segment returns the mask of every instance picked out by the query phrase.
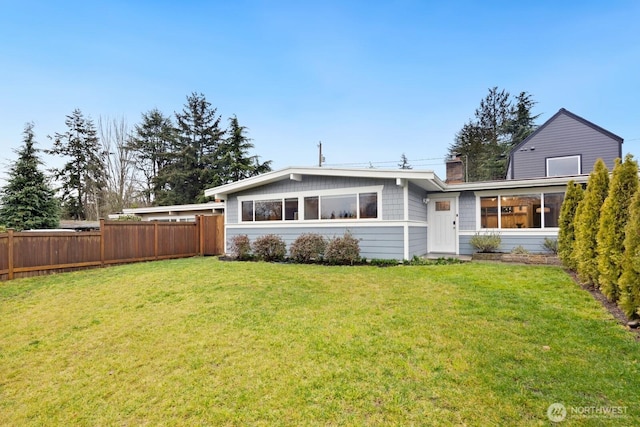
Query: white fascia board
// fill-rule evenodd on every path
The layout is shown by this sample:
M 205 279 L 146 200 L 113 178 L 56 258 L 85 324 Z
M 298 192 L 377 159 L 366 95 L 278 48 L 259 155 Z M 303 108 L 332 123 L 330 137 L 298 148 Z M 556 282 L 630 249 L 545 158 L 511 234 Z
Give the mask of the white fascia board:
M 445 191 L 471 191 L 494 190 L 543 187 L 562 186 L 566 186 L 567 183 L 572 180 L 578 183 L 587 183 L 589 175 L 578 175 L 573 176 L 545 178 L 518 180 L 490 181 L 447 185 Z
M 212 203 L 191 204 L 164 206 L 156 206 L 140 208 L 127 208 L 123 209 L 123 214 L 142 214 L 151 213 L 174 212 L 183 212 L 205 210 L 224 209 L 226 203 L 222 202 L 210 202 Z
M 220 198 L 225 198 L 224 196 L 244 190 L 287 179 L 295 179 L 299 177 L 301 181 L 305 175 L 310 176 L 344 177 L 367 178 L 396 179 L 404 179 L 410 181 L 429 183 L 434 187 L 440 189 L 444 189 L 445 185 L 435 174 L 433 171 L 423 170 L 424 171 L 389 169 L 376 169 L 362 168 L 358 169 L 338 168 L 316 167 L 290 167 L 281 170 L 269 172 L 264 174 L 205 190 L 204 194 L 208 197 L 214 196 Z

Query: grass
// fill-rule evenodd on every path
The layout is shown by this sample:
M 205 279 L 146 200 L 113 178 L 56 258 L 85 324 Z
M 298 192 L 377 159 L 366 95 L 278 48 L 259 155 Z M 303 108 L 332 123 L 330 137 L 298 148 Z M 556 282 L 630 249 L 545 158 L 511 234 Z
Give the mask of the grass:
M 220 262 L 210 257 L 130 265 L 0 283 L 0 425 L 547 425 L 546 409 L 559 401 L 567 407 L 625 407 L 623 417 L 569 414 L 563 425 L 640 425 L 640 344 L 559 268 L 476 263 L 459 265 L 378 268 Z

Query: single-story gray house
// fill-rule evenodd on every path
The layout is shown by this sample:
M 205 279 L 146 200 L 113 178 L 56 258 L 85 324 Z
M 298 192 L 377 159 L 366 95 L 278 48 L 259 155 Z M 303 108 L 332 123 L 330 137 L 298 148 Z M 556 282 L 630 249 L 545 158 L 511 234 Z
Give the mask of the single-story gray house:
M 245 234 L 252 240 L 260 236 L 273 233 L 282 237 L 288 245 L 303 233 L 318 233 L 329 238 L 343 235 L 347 231 L 360 240 L 361 254 L 367 258 L 404 259 L 431 254 L 471 254 L 473 250 L 468 241 L 478 232 L 500 232 L 502 239 L 501 250 L 508 251 L 519 245 L 533 252 L 541 251 L 544 237 L 557 238 L 558 218 L 568 180 L 585 183 L 596 159 L 603 158 L 609 168 L 613 167 L 614 159 L 621 156 L 621 138 L 565 110 L 561 110 L 510 152 L 507 180 L 466 183 L 461 173 L 464 169 L 460 159 L 453 159 L 447 166 L 447 178 L 444 182 L 431 171 L 310 167 L 290 167 L 206 190 L 204 195 L 225 201 L 225 239 L 227 246 L 234 235 Z

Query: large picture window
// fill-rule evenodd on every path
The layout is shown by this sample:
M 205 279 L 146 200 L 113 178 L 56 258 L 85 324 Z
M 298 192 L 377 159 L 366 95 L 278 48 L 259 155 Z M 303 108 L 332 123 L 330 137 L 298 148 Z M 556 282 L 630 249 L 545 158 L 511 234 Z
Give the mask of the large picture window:
M 480 197 L 480 228 L 521 229 L 552 228 L 557 227 L 560 209 L 564 199 L 564 193 L 538 193 L 534 194 L 504 195 Z
M 547 175 L 548 177 L 555 176 L 562 176 L 579 175 L 581 172 L 581 159 L 579 155 L 574 156 L 570 156 L 547 158 L 546 163 Z
M 345 220 L 368 219 L 378 219 L 378 209 L 379 193 L 370 191 L 359 193 L 312 195 L 300 197 L 289 197 L 260 200 L 241 200 L 241 220 L 245 222 L 272 221 Z M 299 206 L 303 208 L 303 212 L 299 212 Z

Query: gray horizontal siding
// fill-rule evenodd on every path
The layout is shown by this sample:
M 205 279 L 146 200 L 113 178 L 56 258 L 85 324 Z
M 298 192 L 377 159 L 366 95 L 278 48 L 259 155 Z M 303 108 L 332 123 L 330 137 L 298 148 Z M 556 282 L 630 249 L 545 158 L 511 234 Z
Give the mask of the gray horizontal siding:
M 414 255 L 419 256 L 424 256 L 427 252 L 427 245 L 428 231 L 427 227 L 422 227 L 410 226 L 409 229 L 409 258 L 412 258 Z
M 363 227 L 352 226 L 346 227 L 286 227 L 278 228 L 246 226 L 230 227 L 226 231 L 227 247 L 228 249 L 232 238 L 237 235 L 246 234 L 252 242 L 257 238 L 269 234 L 275 234 L 283 238 L 287 246 L 287 251 L 291 244 L 300 234 L 313 233 L 319 234 L 328 239 L 343 236 L 345 232 L 350 232 L 352 236 L 360 240 L 361 256 L 370 259 L 374 258 L 402 260 L 404 255 L 403 238 L 403 227 L 397 226 Z
M 472 192 L 463 192 L 459 198 L 459 230 L 476 230 L 476 195 Z
M 615 158 L 619 157 L 621 148 L 617 141 L 589 126 L 564 114 L 560 114 L 557 118 L 548 124 L 518 150 L 513 153 L 513 179 L 520 179 L 537 178 L 546 176 L 546 159 L 550 157 L 581 155 L 582 173 L 587 175 L 591 171 L 596 160 L 602 157 L 609 169 L 613 168 Z
M 544 252 L 543 244 L 545 237 L 557 239 L 557 233 L 551 231 L 548 235 L 537 235 L 533 236 L 519 235 L 501 235 L 501 245 L 499 249 L 500 252 L 511 252 L 516 247 L 521 246 L 528 251 L 532 253 L 539 253 Z M 463 235 L 459 237 L 459 244 L 460 254 L 470 255 L 475 251 L 469 243 L 472 236 Z
M 426 191 L 415 185 L 410 183 L 409 186 L 409 202 L 408 206 L 409 210 L 409 220 L 414 221 L 427 221 L 427 206 L 423 202 L 423 200 L 426 196 Z

